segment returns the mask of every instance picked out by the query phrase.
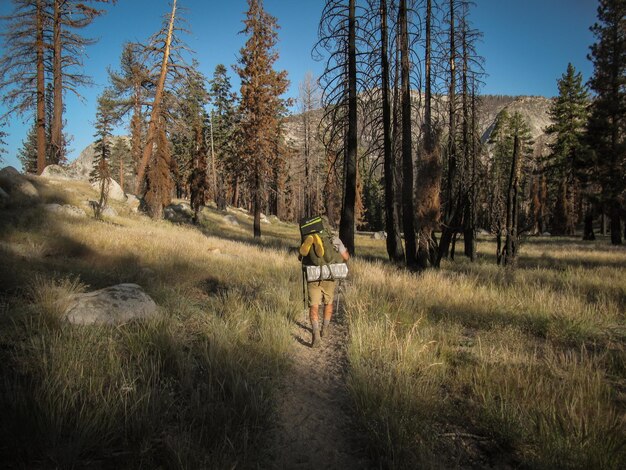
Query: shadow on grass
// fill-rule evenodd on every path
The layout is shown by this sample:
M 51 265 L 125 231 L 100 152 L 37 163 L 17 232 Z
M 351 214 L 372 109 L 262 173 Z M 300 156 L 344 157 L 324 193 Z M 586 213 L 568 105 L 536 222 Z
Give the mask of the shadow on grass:
M 79 279 L 93 289 L 123 282 L 139 283 L 151 294 L 158 294 L 164 284 L 174 287 L 181 280 L 168 277 L 178 270 L 178 260 L 170 259 L 147 270 L 137 255 L 102 254 L 68 235 L 67 226 L 77 222 L 63 218 L 64 230 L 58 217 L 36 208 L 26 209 L 19 214 L 3 212 L 0 234 L 0 298 L 2 302 L 0 321 L 0 411 L 3 417 L 0 427 L 0 460 L 10 468 L 228 468 L 253 466 L 272 413 L 272 384 L 277 372 L 277 357 L 253 341 L 239 340 L 229 331 L 197 331 L 171 317 L 145 323 L 131 323 L 116 327 L 75 327 L 65 324 L 39 304 L 27 288 L 37 276 L 43 284 L 52 285 L 62 279 Z M 204 277 L 197 286 L 209 297 L 224 296 L 232 287 L 214 277 Z M 29 237 L 43 240 L 41 248 L 23 245 L 26 230 Z

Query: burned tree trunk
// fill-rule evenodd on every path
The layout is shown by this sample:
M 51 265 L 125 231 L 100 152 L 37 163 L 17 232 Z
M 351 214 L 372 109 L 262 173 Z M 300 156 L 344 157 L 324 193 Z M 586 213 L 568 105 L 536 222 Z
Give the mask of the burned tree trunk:
M 387 235 L 386 245 L 389 258 L 393 261 L 400 262 L 404 260 L 404 253 L 400 236 L 399 211 L 399 206 L 396 193 L 397 184 L 395 155 L 392 148 L 391 133 L 391 111 L 389 91 L 390 76 L 388 54 L 387 0 L 380 0 L 381 20 L 381 47 L 382 97 L 383 139 L 385 190 L 386 223 Z
M 410 70 L 408 27 L 406 0 L 400 0 L 399 8 L 401 67 L 401 84 L 402 130 L 402 160 L 403 164 L 402 205 L 403 226 L 404 230 L 406 263 L 409 268 L 416 267 L 416 247 L 414 221 L 413 186 L 412 128 L 411 117 Z
M 518 202 L 519 180 L 519 165 L 520 143 L 519 138 L 516 134 L 514 140 L 513 155 L 507 195 L 506 233 L 504 252 L 504 265 L 515 267 L 517 262 L 518 226 Z

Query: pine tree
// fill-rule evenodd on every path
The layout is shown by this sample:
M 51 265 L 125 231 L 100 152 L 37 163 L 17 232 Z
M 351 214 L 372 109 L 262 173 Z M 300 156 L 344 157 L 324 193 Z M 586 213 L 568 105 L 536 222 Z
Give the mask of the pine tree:
M 0 89 L 3 93 L 2 102 L 7 106 L 8 110 L 5 116 L 13 114 L 22 115 L 29 112 L 33 112 L 36 125 L 37 159 L 36 173 L 40 174 L 46 165 L 45 68 L 46 34 L 48 23 L 47 8 L 50 4 L 45 0 L 13 0 L 15 7 L 11 15 L 1 18 L 9 23 L 4 34 L 4 46 L 5 54 L 0 60 Z
M 530 175 L 529 162 L 533 152 L 533 143 L 528 125 L 521 114 L 517 112 L 510 116 L 505 108 L 497 117 L 488 142 L 492 145 L 492 155 L 489 165 L 489 216 L 491 228 L 496 236 L 496 251 L 498 264 L 506 261 L 507 255 L 509 263 L 513 262 L 516 255 L 519 213 L 518 208 L 520 187 L 527 183 Z M 505 239 L 506 246 L 502 246 L 502 235 L 509 238 Z
M 242 180 L 243 169 L 242 162 L 238 157 L 236 151 L 237 146 L 236 142 L 238 119 L 237 111 L 238 101 L 237 94 L 232 92 L 230 80 L 228 76 L 226 67 L 222 64 L 217 64 L 210 85 L 209 93 L 214 109 L 208 117 L 211 145 L 211 183 L 216 189 L 214 194 L 216 203 L 221 211 L 226 208 L 227 192 L 227 181 L 231 188 L 231 205 L 238 206 L 239 185 Z
M 274 50 L 277 40 L 277 23 L 275 18 L 264 11 L 262 0 L 248 0 L 248 9 L 244 23 L 245 27 L 243 31 L 249 37 L 240 52 L 239 64 L 236 68 L 241 80 L 241 130 L 242 140 L 241 157 L 246 165 L 246 178 L 253 202 L 254 220 L 253 229 L 255 237 L 261 237 L 260 214 L 267 186 L 273 177 L 273 169 L 282 164 L 280 156 L 276 153 L 281 136 L 280 118 L 285 106 L 280 96 L 287 90 L 288 83 L 286 71 L 278 72 L 272 68 L 278 57 L 278 53 Z
M 109 78 L 112 85 L 111 89 L 116 102 L 116 114 L 121 119 L 130 113 L 131 117 L 129 124 L 131 140 L 131 150 L 133 175 L 137 165 L 141 159 L 142 155 L 145 121 L 143 110 L 143 105 L 150 92 L 149 71 L 140 56 L 140 46 L 132 43 L 125 43 L 120 60 L 120 72 L 109 70 Z
M 7 153 L 6 147 L 7 143 L 4 139 L 9 135 L 2 129 L 5 125 L 3 121 L 1 124 L 0 122 L 0 163 L 4 162 L 3 161 L 2 155 Z
M 591 158 L 586 161 L 581 161 L 579 166 L 593 168 L 592 172 L 601 188 L 600 198 L 608 209 L 611 222 L 611 240 L 613 244 L 621 244 L 622 240 L 620 221 L 620 214 L 623 209 L 620 203 L 620 196 L 624 195 L 626 184 L 626 116 L 626 0 L 600 0 L 597 12 L 599 21 L 590 28 L 597 40 L 591 47 L 589 58 L 594 64 L 594 72 L 589 82 L 589 86 L 596 94 L 592 104 L 587 127 L 587 140 L 591 150 Z
M 37 124 L 33 123 L 26 137 L 22 142 L 22 147 L 18 150 L 17 157 L 21 164 L 23 173 L 37 174 Z
M 566 71 L 558 81 L 559 96 L 553 101 L 550 110 L 550 116 L 553 122 L 545 131 L 554 136 L 555 141 L 550 145 L 551 152 L 548 158 L 546 170 L 552 181 L 556 181 L 558 185 L 555 189 L 556 199 L 553 215 L 552 233 L 556 235 L 573 235 L 574 225 L 574 213 L 573 194 L 577 181 L 574 167 L 576 159 L 584 153 L 583 137 L 587 118 L 588 95 L 582 81 L 582 75 L 576 71 L 570 62 Z
M 96 118 L 96 132 L 95 153 L 94 157 L 93 168 L 90 174 L 90 181 L 98 183 L 99 187 L 99 201 L 93 205 L 94 213 L 95 217 L 100 219 L 107 204 L 111 178 L 110 164 L 111 152 L 111 142 L 112 130 L 114 122 L 113 113 L 113 102 L 112 102 L 110 93 L 107 89 L 98 99 L 98 108 Z

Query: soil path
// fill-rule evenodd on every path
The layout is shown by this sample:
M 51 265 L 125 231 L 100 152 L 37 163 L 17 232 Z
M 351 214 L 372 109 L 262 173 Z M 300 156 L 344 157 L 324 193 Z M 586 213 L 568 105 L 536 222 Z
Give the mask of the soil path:
M 278 417 L 271 441 L 271 451 L 272 469 L 364 469 L 372 467 L 356 435 L 346 411 L 348 407 L 348 395 L 346 387 L 346 346 L 348 339 L 347 323 L 344 312 L 340 310 L 333 317 L 330 336 L 323 337 L 321 348 L 310 348 L 311 334 L 309 321 L 300 316 L 292 327 L 292 336 L 297 343 L 294 348 L 293 366 L 284 379 L 279 392 Z

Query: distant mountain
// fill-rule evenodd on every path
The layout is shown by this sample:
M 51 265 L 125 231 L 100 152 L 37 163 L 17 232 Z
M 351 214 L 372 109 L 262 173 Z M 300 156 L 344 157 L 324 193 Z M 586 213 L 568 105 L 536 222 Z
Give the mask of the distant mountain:
M 488 139 L 494 126 L 497 115 L 502 111 L 506 109 L 509 114 L 520 112 L 529 125 L 532 137 L 535 141 L 535 154 L 543 154 L 546 149 L 547 136 L 544 129 L 551 123 L 549 115 L 549 110 L 552 100 L 548 98 L 536 96 L 518 96 L 486 95 L 481 97 L 479 128 L 484 142 Z M 301 114 L 296 114 L 287 118 L 285 126 L 287 137 L 297 148 L 302 145 L 303 128 Z M 313 129 L 316 129 L 322 117 L 322 110 L 316 110 L 309 112 L 313 123 Z M 440 101 L 440 106 L 445 107 L 448 99 L 444 96 Z M 419 99 L 419 95 L 415 94 L 416 99 Z M 420 118 L 415 116 L 418 123 Z

